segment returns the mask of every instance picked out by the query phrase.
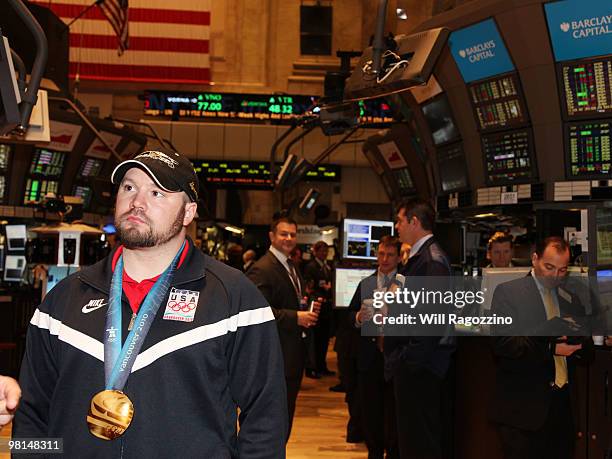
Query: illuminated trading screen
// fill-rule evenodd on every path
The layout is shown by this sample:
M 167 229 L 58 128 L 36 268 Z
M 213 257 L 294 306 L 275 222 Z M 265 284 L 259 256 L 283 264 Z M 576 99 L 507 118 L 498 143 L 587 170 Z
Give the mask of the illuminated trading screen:
M 65 153 L 43 149 L 36 149 L 32 161 L 30 169 L 30 174 L 37 174 L 49 177 L 57 177 L 61 175 L 65 157 Z
M 523 182 L 534 178 L 535 165 L 533 161 L 533 152 L 531 136 L 527 129 L 518 129 L 520 130 L 509 131 L 486 135 L 482 136 L 483 153 L 485 158 L 486 166 L 486 176 L 488 184 L 506 184 L 516 182 Z
M 27 204 L 33 201 L 40 201 L 45 195 L 49 193 L 53 193 L 57 194 L 58 190 L 59 183 L 56 181 L 43 180 L 31 178 L 28 178 L 25 192 L 24 203 Z
M 399 194 L 403 196 L 412 194 L 416 191 L 408 167 L 396 170 L 392 172 L 395 179 L 395 183 L 399 190 Z
M 7 170 L 8 168 L 9 159 L 10 155 L 11 147 L 10 145 L 0 144 L 0 170 Z
M 524 104 L 518 80 L 515 74 L 505 75 L 506 76 L 497 77 L 480 82 L 468 85 L 471 99 L 479 126 L 482 131 L 518 126 L 523 125 L 528 121 L 528 116 Z
M 86 178 L 93 177 L 97 177 L 101 171 L 103 165 L 103 161 L 99 159 L 86 157 L 81 164 L 78 175 L 80 177 Z
M 596 178 L 609 178 L 612 171 L 611 162 L 611 133 L 612 121 L 591 121 L 573 124 L 566 126 L 566 134 L 567 148 L 569 155 L 569 170 L 571 177 Z
M 82 198 L 83 202 L 83 208 L 88 209 L 91 201 L 92 191 L 90 187 L 86 186 L 76 185 L 73 189 L 73 195 Z
M 612 113 L 612 58 L 606 58 L 581 61 L 581 62 L 562 65 L 561 71 L 565 102 L 568 117 L 581 117 Z
M 287 121 L 302 115 L 310 110 L 314 110 L 319 102 L 320 96 L 277 94 L 257 94 L 194 92 L 184 92 L 146 91 L 145 97 L 144 115 L 154 117 L 165 117 L 172 116 L 197 118 L 238 119 L 253 121 Z M 375 100 L 360 101 L 358 105 L 360 123 L 388 123 L 393 121 L 391 109 L 383 97 Z

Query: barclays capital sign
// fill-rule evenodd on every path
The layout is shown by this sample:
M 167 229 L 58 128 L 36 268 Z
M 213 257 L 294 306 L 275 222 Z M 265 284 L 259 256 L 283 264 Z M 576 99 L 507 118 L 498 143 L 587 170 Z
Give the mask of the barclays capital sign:
M 612 54 L 612 0 L 565 0 L 544 4 L 549 32 L 556 61 L 563 61 L 603 55 Z
M 493 19 L 489 19 L 468 27 L 457 30 L 451 33 L 448 41 L 451 53 L 466 83 L 483 79 L 514 70 L 514 66 L 504 43 Z

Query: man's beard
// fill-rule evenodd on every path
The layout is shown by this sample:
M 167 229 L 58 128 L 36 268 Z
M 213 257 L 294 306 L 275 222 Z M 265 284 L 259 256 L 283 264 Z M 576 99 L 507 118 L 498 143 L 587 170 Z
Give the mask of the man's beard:
M 178 235 L 183 230 L 183 222 L 185 214 L 185 207 L 181 206 L 171 226 L 163 233 L 157 233 L 153 231 L 153 227 L 150 220 L 141 212 L 128 211 L 116 219 L 116 228 L 121 244 L 127 249 L 149 248 L 164 244 L 168 242 Z M 142 232 L 135 228 L 124 228 L 125 220 L 131 215 L 136 216 L 143 221 L 148 228 L 146 231 Z

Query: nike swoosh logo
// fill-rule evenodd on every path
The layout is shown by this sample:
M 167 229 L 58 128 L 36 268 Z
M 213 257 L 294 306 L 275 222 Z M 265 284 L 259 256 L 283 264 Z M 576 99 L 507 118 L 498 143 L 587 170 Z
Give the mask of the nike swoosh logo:
M 88 305 L 83 306 L 82 311 L 84 313 L 88 313 L 105 306 L 108 304 L 106 303 L 107 304 L 96 305 L 92 306 Z

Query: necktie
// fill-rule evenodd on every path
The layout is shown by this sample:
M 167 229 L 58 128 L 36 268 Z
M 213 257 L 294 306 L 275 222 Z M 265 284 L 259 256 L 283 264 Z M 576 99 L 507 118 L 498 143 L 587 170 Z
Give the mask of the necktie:
M 295 266 L 292 260 L 288 259 L 287 258 L 287 263 L 289 267 L 289 272 L 288 272 L 292 281 L 298 299 L 298 303 L 301 302 L 301 287 Z
M 563 387 L 568 381 L 567 361 L 566 357 L 554 355 L 555 369 L 555 385 L 558 387 Z M 544 288 L 544 294 L 543 296 L 547 319 L 549 319 L 560 316 L 559 311 L 554 302 L 551 289 Z

